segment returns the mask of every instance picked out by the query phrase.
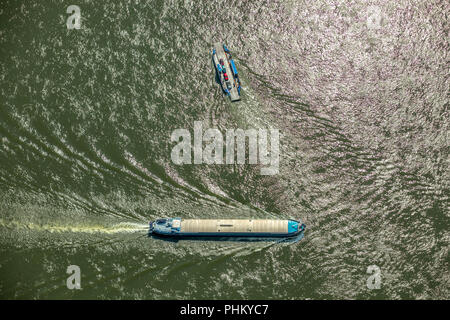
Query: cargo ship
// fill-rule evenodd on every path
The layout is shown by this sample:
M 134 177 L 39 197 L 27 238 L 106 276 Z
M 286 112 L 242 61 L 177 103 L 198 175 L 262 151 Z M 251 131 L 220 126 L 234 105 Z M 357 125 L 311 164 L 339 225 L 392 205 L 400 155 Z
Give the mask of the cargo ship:
M 216 80 L 221 86 L 224 93 L 229 96 L 230 100 L 233 102 L 240 100 L 241 85 L 236 67 L 230 51 L 225 44 L 215 43 L 212 53 L 212 58 L 213 64 L 216 70 Z
M 299 221 L 293 220 L 254 219 L 193 219 L 171 218 L 158 219 L 149 223 L 149 234 L 153 235 L 179 238 L 186 237 L 269 237 L 273 238 L 276 237 L 284 238 L 297 236 L 305 230 L 306 226 Z

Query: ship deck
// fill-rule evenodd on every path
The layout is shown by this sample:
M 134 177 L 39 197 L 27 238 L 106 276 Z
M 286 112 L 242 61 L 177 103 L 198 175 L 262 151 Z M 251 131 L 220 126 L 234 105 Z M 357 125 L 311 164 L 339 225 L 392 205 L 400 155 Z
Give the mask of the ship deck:
M 230 95 L 231 102 L 232 101 L 238 101 L 240 100 L 240 96 L 237 89 L 237 82 L 231 70 L 230 64 L 226 54 L 221 43 L 220 44 L 219 42 L 214 44 L 214 49 L 215 49 L 218 60 L 223 59 L 225 67 L 226 68 L 228 77 L 232 85 L 232 87 L 230 91 L 229 89 Z

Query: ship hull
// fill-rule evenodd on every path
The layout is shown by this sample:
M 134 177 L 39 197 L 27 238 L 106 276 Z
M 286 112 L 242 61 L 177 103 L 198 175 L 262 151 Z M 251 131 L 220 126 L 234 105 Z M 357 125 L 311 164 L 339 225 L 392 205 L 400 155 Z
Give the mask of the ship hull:
M 291 220 L 264 220 L 242 219 L 221 220 L 211 219 L 191 219 L 171 218 L 169 219 L 160 219 L 150 223 L 150 233 L 154 235 L 174 237 L 213 237 L 225 237 L 229 238 L 233 237 L 240 238 L 262 238 L 266 237 L 271 238 L 279 238 L 294 237 L 305 231 L 305 225 L 299 221 Z
M 226 47 L 220 43 L 216 43 L 214 46 L 212 56 L 212 61 L 216 71 L 216 79 L 225 94 L 228 95 L 231 101 L 235 102 L 240 100 L 240 93 L 241 87 L 239 78 L 237 70 L 233 59 L 231 59 L 231 53 Z M 224 77 L 225 73 L 227 74 L 228 80 Z

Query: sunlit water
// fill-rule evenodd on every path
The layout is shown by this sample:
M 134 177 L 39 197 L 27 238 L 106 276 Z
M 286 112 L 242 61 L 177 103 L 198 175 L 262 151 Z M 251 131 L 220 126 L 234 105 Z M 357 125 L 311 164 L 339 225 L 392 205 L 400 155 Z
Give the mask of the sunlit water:
M 224 298 L 278 299 L 329 298 L 449 298 L 449 213 L 448 4 L 444 1 L 372 1 L 370 10 L 366 1 L 304 1 L 246 1 L 232 5 L 219 1 L 77 1 L 82 17 L 81 29 L 67 30 L 66 1 L 2 1 L 0 15 L 0 297 L 10 299 L 33 298 L 133 299 Z M 175 165 L 171 160 L 171 132 L 179 127 L 193 131 L 194 121 L 203 121 L 204 127 L 231 128 L 276 128 L 280 130 L 280 174 L 262 177 L 256 165 Z M 188 218 L 300 218 L 307 226 L 303 240 L 295 242 L 180 241 L 170 242 L 148 237 L 147 221 L 166 216 Z M 241 102 L 231 104 L 215 82 L 210 53 L 213 42 L 224 41 L 232 51 L 243 85 Z M 80 266 L 82 290 L 69 290 L 66 285 L 68 265 Z M 367 287 L 368 267 L 373 265 L 380 269 L 381 288 L 372 290 Z

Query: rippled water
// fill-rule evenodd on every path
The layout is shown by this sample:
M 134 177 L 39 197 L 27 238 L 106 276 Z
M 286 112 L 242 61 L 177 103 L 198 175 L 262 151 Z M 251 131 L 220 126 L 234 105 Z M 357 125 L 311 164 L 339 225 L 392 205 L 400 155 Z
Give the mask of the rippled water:
M 67 30 L 67 1 L 2 1 L 0 12 L 0 297 L 9 299 L 98 298 L 164 299 L 181 298 L 248 298 L 252 299 L 365 298 L 449 298 L 449 147 L 448 4 L 444 1 L 351 1 L 248 1 L 231 3 L 222 1 L 74 1 L 81 9 L 82 24 L 80 30 Z M 280 174 L 271 176 L 260 176 L 257 165 L 174 165 L 170 159 L 172 130 L 179 128 L 193 129 L 194 121 L 203 121 L 204 127 L 233 128 L 280 128 Z M 163 216 L 189 218 L 301 218 L 308 226 L 303 240 L 295 243 L 260 242 L 192 241 L 169 242 L 147 238 L 147 221 Z M 223 96 L 215 81 L 209 55 L 213 42 L 224 41 L 233 52 L 243 85 L 242 102 L 232 104 Z M 66 286 L 68 265 L 80 266 L 82 290 L 69 290 Z M 373 264 L 380 268 L 381 289 L 367 288 L 368 268 Z

